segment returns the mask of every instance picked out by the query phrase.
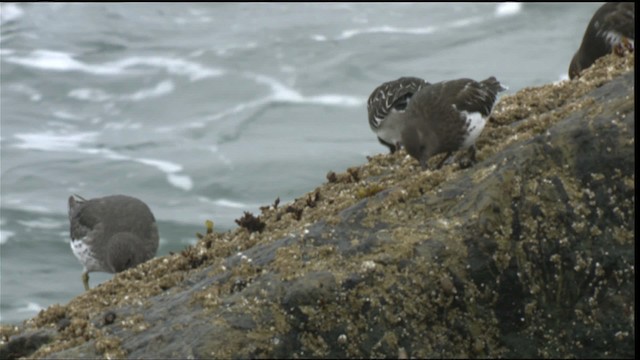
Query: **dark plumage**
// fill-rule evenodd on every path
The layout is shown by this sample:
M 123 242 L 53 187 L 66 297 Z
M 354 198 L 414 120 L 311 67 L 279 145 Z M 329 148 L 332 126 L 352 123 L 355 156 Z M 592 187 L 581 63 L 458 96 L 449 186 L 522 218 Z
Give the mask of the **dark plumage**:
M 493 76 L 480 82 L 465 78 L 437 83 L 424 87 L 413 96 L 411 103 L 400 120 L 402 124 L 402 142 L 409 154 L 420 162 L 423 169 L 427 168 L 427 162 L 430 157 L 442 153 L 451 153 L 460 149 L 473 147 L 484 126 L 496 100 L 498 92 L 505 90 Z
M 82 277 L 85 290 L 89 290 L 88 279 L 88 273 L 98 271 L 112 273 L 116 273 L 137 265 L 154 257 L 159 243 L 159 237 L 155 218 L 146 204 L 140 200 L 132 197 L 121 195 L 116 195 L 86 200 L 77 195 L 77 199 L 72 196 L 68 199 L 71 245 L 72 250 L 83 266 L 84 270 Z
M 413 94 L 428 84 L 422 79 L 414 77 L 402 77 L 398 79 L 384 83 L 374 89 L 369 98 L 367 103 L 368 117 L 369 123 L 372 130 L 377 136 L 380 143 L 388 147 L 393 154 L 400 144 L 401 135 L 399 126 L 395 119 L 397 114 L 405 112 Z
M 578 77 L 581 71 L 589 67 L 599 58 L 613 52 L 621 54 L 627 49 L 633 50 L 634 46 L 635 30 L 635 3 L 610 2 L 603 5 L 596 11 L 589 23 L 584 34 L 581 45 L 573 57 L 569 69 L 569 77 L 572 79 Z

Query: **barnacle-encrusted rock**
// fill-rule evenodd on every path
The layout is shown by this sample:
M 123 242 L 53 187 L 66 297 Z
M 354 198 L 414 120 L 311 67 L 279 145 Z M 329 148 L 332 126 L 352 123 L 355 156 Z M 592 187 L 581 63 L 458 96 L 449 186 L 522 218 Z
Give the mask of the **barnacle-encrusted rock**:
M 157 258 L 120 274 L 64 305 L 53 306 L 18 327 L 1 327 L 2 355 L 57 358 L 104 357 L 160 358 L 353 357 L 635 357 L 635 258 L 634 55 L 622 58 L 611 56 L 600 59 L 578 80 L 526 89 L 500 100 L 478 143 L 477 164 L 463 171 L 457 164 L 424 173 L 404 151 L 372 157 L 366 165 L 327 177 L 328 182 L 284 207 L 265 206 L 259 219 L 267 225 L 261 233 L 239 229 L 222 234 L 207 233 L 196 245 L 178 254 Z M 113 314 L 112 321 L 105 321 L 105 313 Z M 27 341 L 31 333 L 39 341 Z

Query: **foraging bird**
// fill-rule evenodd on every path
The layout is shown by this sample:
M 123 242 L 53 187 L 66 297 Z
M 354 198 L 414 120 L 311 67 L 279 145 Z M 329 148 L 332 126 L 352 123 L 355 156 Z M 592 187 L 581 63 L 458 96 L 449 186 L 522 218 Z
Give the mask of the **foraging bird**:
M 390 153 L 394 153 L 401 144 L 401 140 L 400 127 L 396 119 L 399 114 L 404 113 L 413 95 L 423 87 L 430 84 L 421 79 L 414 77 L 402 77 L 396 80 L 385 82 L 372 91 L 367 103 L 368 118 L 371 129 L 377 136 L 379 142 L 389 148 Z
M 154 257 L 159 244 L 159 237 L 155 219 L 148 206 L 139 199 L 123 195 L 115 195 L 87 200 L 75 194 L 68 199 L 68 212 L 70 224 L 71 249 L 84 268 L 82 279 L 85 290 L 89 290 L 89 273 L 98 271 L 112 273 L 116 273 L 135 266 Z
M 427 162 L 430 157 L 442 153 L 448 153 L 447 158 L 452 152 L 466 148 L 472 148 L 472 161 L 475 161 L 475 142 L 482 131 L 496 101 L 498 92 L 505 90 L 495 77 L 490 77 L 480 82 L 465 78 L 440 82 L 424 87 L 413 96 L 410 104 L 399 120 L 401 127 L 401 140 L 408 153 L 420 162 L 423 169 L 427 169 Z M 439 167 L 444 163 L 444 158 Z
M 615 2 L 610 2 L 603 5 L 595 12 L 587 27 L 580 47 L 574 55 L 570 64 L 569 71 L 569 78 L 573 79 L 579 76 L 581 71 L 589 67 L 599 58 L 613 52 L 619 55 L 624 54 L 625 50 L 633 51 L 634 47 L 635 29 L 635 3 Z

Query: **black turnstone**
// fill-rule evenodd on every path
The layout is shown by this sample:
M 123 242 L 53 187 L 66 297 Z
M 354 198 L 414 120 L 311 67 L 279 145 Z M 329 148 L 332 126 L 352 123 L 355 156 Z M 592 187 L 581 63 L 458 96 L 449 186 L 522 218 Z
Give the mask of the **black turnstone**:
M 437 83 L 424 87 L 414 95 L 409 106 L 398 121 L 402 124 L 401 138 L 402 144 L 410 155 L 419 161 L 424 170 L 427 166 L 427 162 L 430 157 L 442 153 L 449 153 L 438 166 L 442 166 L 443 162 L 451 153 L 460 149 L 471 148 L 473 151 L 471 160 L 475 161 L 475 142 L 485 126 L 486 121 L 496 101 L 498 92 L 505 90 L 495 77 L 490 77 L 480 82 L 465 78 Z
M 116 273 L 135 266 L 154 257 L 159 244 L 159 237 L 155 219 L 148 206 L 140 200 L 132 197 L 121 195 L 115 195 L 86 200 L 76 194 L 68 199 L 68 210 L 70 225 L 71 249 L 84 267 L 82 278 L 85 289 L 89 289 L 89 272 L 101 272 Z
M 572 79 L 578 77 L 581 71 L 589 67 L 599 58 L 613 52 L 621 55 L 627 50 L 633 51 L 634 47 L 635 29 L 635 4 L 632 2 L 609 2 L 601 6 L 595 13 L 591 19 L 584 34 L 582 42 L 580 47 L 573 57 L 569 69 L 569 77 Z
M 424 86 L 429 84 L 422 79 L 414 77 L 402 77 L 398 79 L 384 83 L 374 89 L 369 98 L 367 103 L 368 117 L 369 123 L 372 130 L 377 136 L 380 143 L 388 147 L 393 154 L 400 145 L 401 137 L 400 128 L 396 120 L 397 114 L 404 113 L 413 95 Z

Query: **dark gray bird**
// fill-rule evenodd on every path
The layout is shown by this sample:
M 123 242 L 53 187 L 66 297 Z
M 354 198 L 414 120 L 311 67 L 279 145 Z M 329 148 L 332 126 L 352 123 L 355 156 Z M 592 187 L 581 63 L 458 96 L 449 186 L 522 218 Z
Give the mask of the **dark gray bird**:
M 472 160 L 475 161 L 475 142 L 482 131 L 496 101 L 498 92 L 505 90 L 495 77 L 490 77 L 480 82 L 465 78 L 437 83 L 424 87 L 413 95 L 411 102 L 399 121 L 402 125 L 401 138 L 402 143 L 410 155 L 420 162 L 423 169 L 427 169 L 427 162 L 430 157 L 442 153 L 448 153 L 447 158 L 451 153 L 460 149 L 472 148 Z M 444 163 L 444 158 L 439 167 Z
M 371 129 L 377 136 L 379 142 L 390 149 L 390 153 L 394 153 L 400 145 L 401 138 L 400 127 L 396 119 L 398 114 L 404 113 L 413 95 L 423 87 L 429 84 L 422 79 L 414 77 L 402 77 L 396 80 L 385 82 L 372 91 L 367 103 L 368 118 Z
M 601 6 L 594 14 L 587 27 L 580 47 L 572 58 L 569 69 L 569 77 L 572 79 L 578 77 L 581 71 L 589 67 L 599 58 L 613 52 L 622 55 L 626 49 L 633 51 L 634 47 L 635 31 L 635 3 L 631 2 L 609 2 Z
M 75 194 L 68 199 L 68 210 L 70 225 L 71 249 L 84 268 L 82 278 L 85 290 L 89 290 L 89 272 L 101 272 L 116 273 L 135 266 L 154 257 L 159 244 L 159 237 L 155 219 L 148 206 L 140 200 L 129 196 L 121 195 L 115 195 L 87 200 Z

